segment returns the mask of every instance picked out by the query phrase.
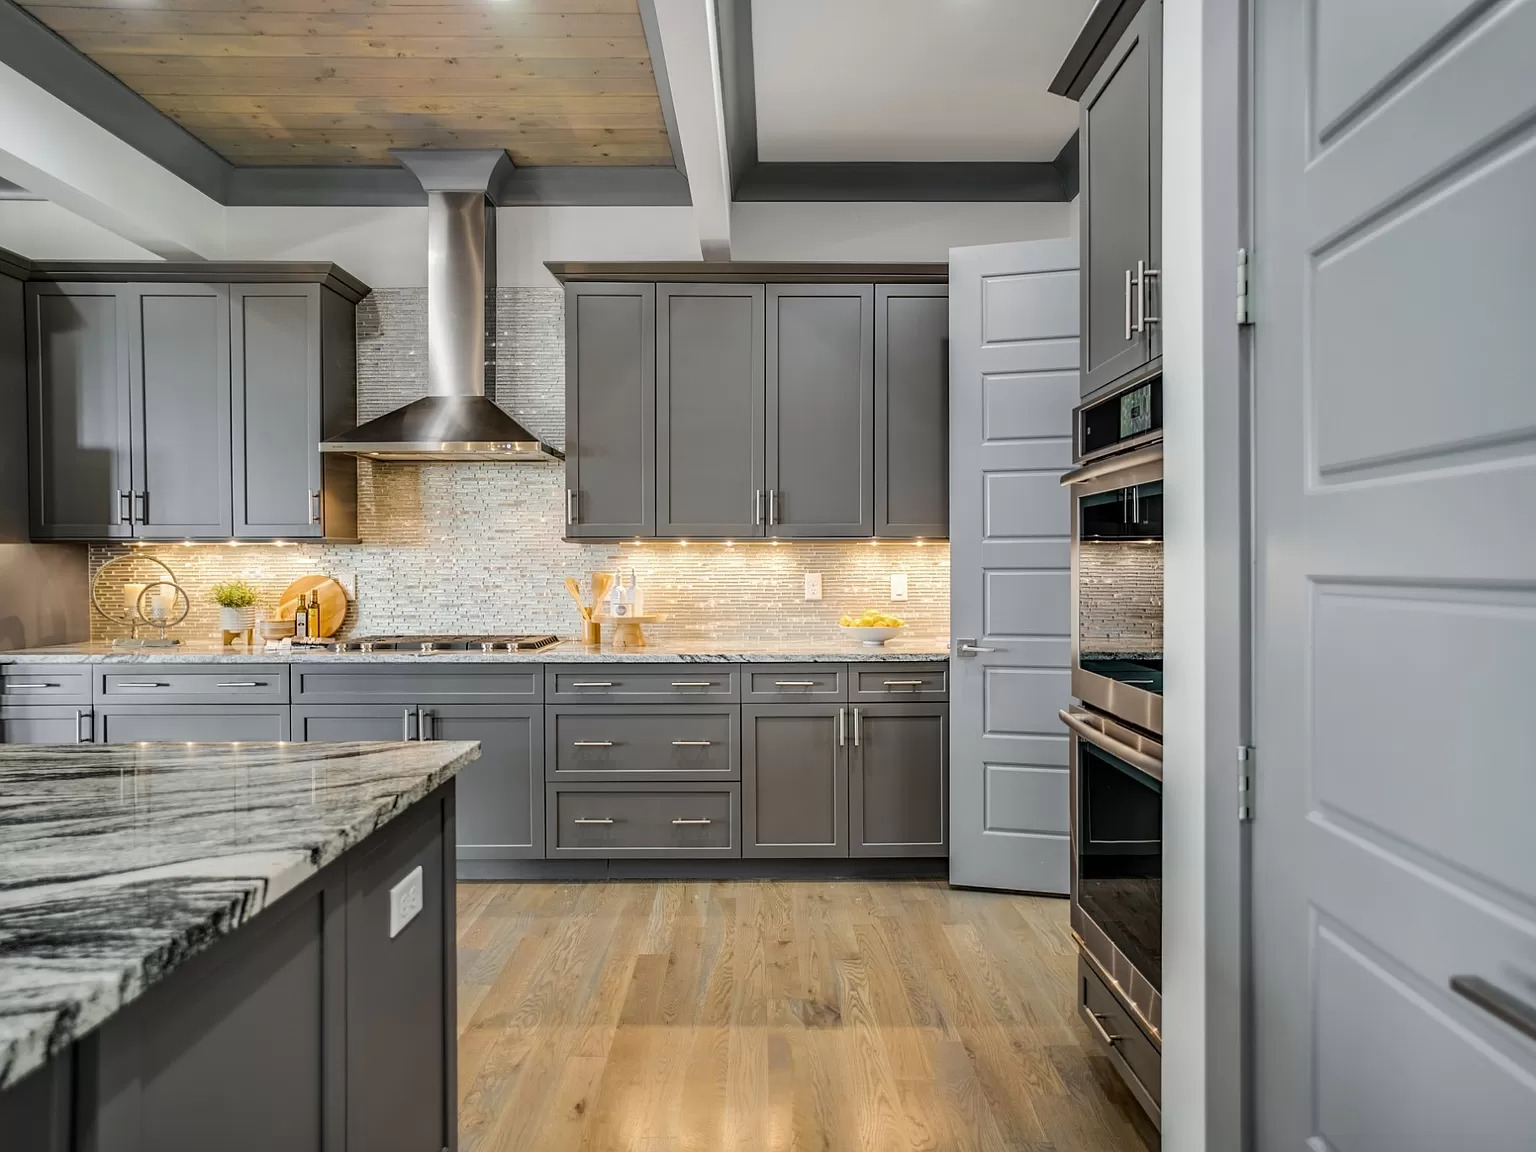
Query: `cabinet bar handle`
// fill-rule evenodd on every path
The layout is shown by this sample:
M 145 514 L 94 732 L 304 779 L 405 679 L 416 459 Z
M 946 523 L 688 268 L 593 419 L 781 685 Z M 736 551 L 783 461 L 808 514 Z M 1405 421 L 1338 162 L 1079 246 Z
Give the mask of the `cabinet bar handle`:
M 712 742 L 707 740 L 675 740 L 671 742 L 674 747 L 707 747 L 712 745 Z
M 754 489 L 753 500 L 753 517 L 752 522 L 754 527 L 762 526 L 762 505 L 763 489 Z
M 576 491 L 573 489 L 567 489 L 567 498 L 566 502 L 567 506 L 567 525 L 573 525 L 577 523 L 576 502 Z
M 775 687 L 815 687 L 818 681 L 774 681 Z
M 1132 292 L 1133 272 L 1128 268 L 1125 272 L 1124 285 L 1124 337 L 1126 341 L 1131 341 L 1134 332 L 1133 321 L 1133 307 Z
M 264 682 L 248 681 L 243 682 L 220 682 L 216 683 L 216 687 L 223 688 L 254 688 L 264 686 Z
M 711 818 L 675 818 L 670 822 L 674 825 L 708 825 L 712 823 Z
M 41 682 L 37 683 L 9 683 L 5 685 L 5 691 L 44 690 L 59 688 L 62 684 L 51 682 Z
M 910 679 L 906 680 L 887 680 L 883 681 L 884 686 L 891 687 L 923 686 L 927 681 L 919 679 Z
M 840 707 L 837 714 L 838 718 L 838 744 L 840 748 L 846 746 L 846 708 Z
M 573 741 L 573 747 L 613 747 L 613 741 Z
M 159 682 L 133 682 L 123 681 L 115 685 L 120 688 L 161 688 L 171 686 L 167 683 Z
M 321 522 L 321 492 L 314 490 L 309 490 L 308 494 L 311 510 L 311 523 L 317 524 Z
M 1450 978 L 1450 989 L 1529 1038 L 1536 1041 L 1536 1007 L 1482 978 L 1471 975 L 1457 975 Z
M 148 494 L 146 490 L 133 493 L 133 495 L 138 504 L 138 510 L 137 515 L 138 523 L 144 525 L 148 525 Z
M 75 709 L 75 743 L 92 742 L 93 738 L 89 735 L 82 735 L 82 720 L 89 718 L 91 714 L 88 710 L 79 709 Z
M 776 489 L 768 489 L 767 493 L 768 499 L 768 526 L 776 526 L 778 522 L 778 495 Z
M 132 524 L 133 520 L 131 493 L 116 489 L 115 493 L 118 503 L 116 523 L 121 524 Z
M 574 818 L 573 823 L 580 825 L 611 825 L 615 823 L 614 818 Z
M 429 711 L 417 706 L 417 741 L 425 741 L 434 739 L 429 726 L 433 721 L 433 714 Z
M 573 682 L 571 687 L 576 688 L 599 688 L 614 687 L 614 682 Z
M 411 732 L 411 721 L 413 713 L 411 708 L 407 707 L 403 711 L 403 718 L 402 741 L 409 741 L 412 739 Z
M 1110 1033 L 1102 1022 L 1108 1017 L 1090 1011 L 1090 1017 L 1096 1031 L 1105 1044 L 1114 1047 L 1122 1037 Z
M 853 725 L 853 744 L 856 748 L 861 746 L 861 731 L 862 733 L 861 710 L 856 707 L 852 709 Z
M 681 682 L 671 682 L 671 687 L 677 688 L 690 687 L 695 687 L 706 688 L 715 686 L 713 681 L 683 681 Z
M 1159 278 L 1159 270 L 1147 268 L 1144 260 L 1137 260 L 1136 272 L 1137 321 L 1135 327 L 1136 332 L 1145 332 L 1150 324 L 1159 323 L 1159 317 L 1149 315 L 1147 309 L 1147 280 Z

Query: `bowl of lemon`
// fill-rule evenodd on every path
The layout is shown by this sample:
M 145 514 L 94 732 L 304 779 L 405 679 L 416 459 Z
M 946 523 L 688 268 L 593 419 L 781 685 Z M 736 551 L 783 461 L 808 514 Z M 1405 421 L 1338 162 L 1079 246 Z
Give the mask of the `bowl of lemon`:
M 905 626 L 905 621 L 898 617 L 875 610 L 869 610 L 857 616 L 844 614 L 840 619 L 840 626 L 845 632 L 867 646 L 880 646 L 899 633 Z

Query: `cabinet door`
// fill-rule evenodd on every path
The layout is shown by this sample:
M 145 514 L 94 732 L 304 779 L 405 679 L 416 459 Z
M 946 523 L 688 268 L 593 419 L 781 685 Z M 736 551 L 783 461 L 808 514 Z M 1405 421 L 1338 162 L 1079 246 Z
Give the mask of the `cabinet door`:
M 232 533 L 230 356 L 228 287 L 204 284 L 155 284 L 131 288 L 130 379 L 135 536 L 145 539 L 226 538 Z
M 858 856 L 947 856 L 947 767 L 948 759 L 947 706 L 914 704 L 857 705 L 852 708 L 852 754 L 849 781 L 851 855 Z
M 406 741 L 416 739 L 418 734 L 418 713 L 415 705 L 380 704 L 350 704 L 346 705 L 296 705 L 291 709 L 292 739 L 301 742 Z
M 656 534 L 655 463 L 655 287 L 647 284 L 573 284 L 566 288 L 566 418 L 567 536 L 574 538 L 648 537 Z
M 481 757 L 464 767 L 457 778 L 457 857 L 462 860 L 540 859 L 544 854 L 544 755 L 543 710 L 541 706 L 435 705 L 422 711 L 422 738 L 440 740 L 473 740 L 481 743 Z
M 70 744 L 91 742 L 93 735 L 92 713 L 90 707 L 36 706 L 16 706 L 12 707 L 0 707 L 0 744 Z
M 321 458 L 321 288 L 316 285 L 237 285 L 230 288 L 230 325 L 232 374 L 234 535 L 241 538 L 311 538 L 321 536 L 322 465 Z
M 260 706 L 230 707 L 203 705 L 102 705 L 95 708 L 98 743 L 115 744 L 138 742 L 177 742 L 284 741 L 289 739 L 289 710 L 287 706 Z
M 948 285 L 883 285 L 876 287 L 875 348 L 875 536 L 945 538 L 948 534 Z
M 846 857 L 849 853 L 847 799 L 848 743 L 846 706 L 808 704 L 804 705 L 748 705 L 743 707 L 743 855 L 749 857 Z
M 762 285 L 680 284 L 657 287 L 657 449 L 657 535 L 737 538 L 762 535 L 765 369 L 764 359 L 765 293 Z
M 766 479 L 770 492 L 767 532 L 769 536 L 823 538 L 869 537 L 874 534 L 874 293 L 872 285 L 769 285 L 767 292 L 767 346 Z
M 1146 333 L 1135 331 L 1137 261 L 1151 260 L 1152 123 L 1151 87 L 1157 47 L 1155 33 L 1160 4 L 1146 3 L 1082 96 L 1080 115 L 1080 176 L 1083 195 L 1080 207 L 1082 393 L 1086 395 L 1145 365 L 1151 357 Z
M 31 456 L 31 534 L 36 539 L 116 539 L 132 536 L 129 499 L 132 488 L 129 365 L 130 291 L 122 286 L 99 284 L 37 284 L 26 285 L 28 378 Z

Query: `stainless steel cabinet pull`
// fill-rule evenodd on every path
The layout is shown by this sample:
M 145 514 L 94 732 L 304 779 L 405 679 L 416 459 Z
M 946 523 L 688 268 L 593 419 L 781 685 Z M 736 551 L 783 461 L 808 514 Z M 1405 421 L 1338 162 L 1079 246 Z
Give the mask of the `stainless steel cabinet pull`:
M 220 682 L 216 683 L 216 687 L 223 688 L 254 688 L 264 686 L 264 682 L 248 681 L 243 682 Z
M 1130 341 L 1135 330 L 1133 326 L 1133 309 L 1132 292 L 1133 272 L 1128 268 L 1125 272 L 1124 287 L 1124 337 L 1126 341 Z
M 75 743 L 92 742 L 93 737 L 90 734 L 82 735 L 82 720 L 89 718 L 91 714 L 88 710 L 79 709 L 75 709 Z
M 573 747 L 613 747 L 613 741 L 573 741 Z
M 311 510 L 311 523 L 321 523 L 321 492 L 314 490 L 309 490 L 308 494 Z
M 768 489 L 768 526 L 775 526 L 778 522 L 778 495 L 776 489 Z
M 675 740 L 671 742 L 674 747 L 707 747 L 712 745 L 712 742 L 707 740 Z
M 615 823 L 614 818 L 574 818 L 573 823 L 580 825 L 611 825 Z
M 910 680 L 887 680 L 883 681 L 884 686 L 889 687 L 922 687 L 926 682 L 920 679 Z
M 840 748 L 846 746 L 846 709 L 841 707 L 838 710 L 838 744 Z
M 131 493 L 116 489 L 115 493 L 118 503 L 116 523 L 121 524 L 132 524 L 132 512 Z
M 614 682 L 573 682 L 571 686 L 574 688 L 599 688 L 614 687 Z
M 961 657 L 984 653 L 995 653 L 998 649 L 991 647 L 977 645 L 973 639 L 959 639 L 957 643 L 957 652 Z
M 1159 270 L 1147 268 L 1144 260 L 1138 260 L 1136 268 L 1136 285 L 1137 319 L 1134 331 L 1145 332 L 1148 325 L 1160 322 L 1158 317 L 1147 314 L 1147 280 L 1159 278 Z
M 433 714 L 429 711 L 424 710 L 418 705 L 417 712 L 417 738 L 420 742 L 434 739 L 430 727 L 433 721 Z
M 411 721 L 413 714 L 412 709 L 408 707 L 403 710 L 403 721 L 402 740 L 409 741 L 412 739 L 411 732 Z
M 138 523 L 145 525 L 149 524 L 147 511 L 148 505 L 148 495 L 147 490 L 136 492 L 133 495 L 138 506 L 137 517 Z
M 1452 990 L 1527 1037 L 1536 1041 L 1536 1006 L 1514 996 L 1483 978 L 1472 975 L 1458 975 L 1450 978 L 1449 985 Z
M 712 820 L 708 818 L 675 818 L 670 822 L 674 825 L 708 825 L 712 823 Z
M 161 682 L 132 682 L 124 681 L 116 683 L 118 688 L 161 688 L 171 686 L 167 683 Z
M 52 689 L 61 687 L 60 683 L 46 682 L 38 683 L 10 683 L 5 686 L 5 691 L 43 690 Z
M 1113 1047 L 1120 1041 L 1121 1037 L 1110 1033 L 1104 1025 L 1103 1021 L 1109 1018 L 1101 1014 L 1089 1012 L 1095 1030 L 1106 1044 Z
M 857 708 L 852 708 L 853 726 L 853 743 L 854 747 L 861 747 L 862 722 L 861 717 L 861 709 Z
M 566 502 L 567 506 L 567 524 L 572 525 L 577 522 L 576 503 L 576 491 L 573 489 L 567 489 L 567 498 Z
M 754 489 L 753 500 L 753 518 L 752 522 L 754 527 L 762 525 L 762 505 L 763 489 Z
M 690 687 L 708 688 L 714 686 L 714 681 L 684 681 L 680 682 L 671 682 L 671 687 L 677 688 Z
M 775 687 L 815 687 L 818 683 L 814 680 L 810 681 L 774 681 Z

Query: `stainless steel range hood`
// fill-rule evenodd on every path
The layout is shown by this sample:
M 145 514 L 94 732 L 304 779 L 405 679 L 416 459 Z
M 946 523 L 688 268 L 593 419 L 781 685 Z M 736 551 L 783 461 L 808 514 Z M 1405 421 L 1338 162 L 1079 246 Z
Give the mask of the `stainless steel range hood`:
M 563 460 L 563 454 L 539 440 L 486 396 L 486 380 L 495 370 L 495 208 L 487 193 L 510 172 L 511 162 L 503 150 L 396 150 L 394 155 L 419 178 L 428 196 L 428 396 L 321 443 L 321 452 L 353 454 L 378 460 L 419 462 L 466 461 L 546 462 Z

